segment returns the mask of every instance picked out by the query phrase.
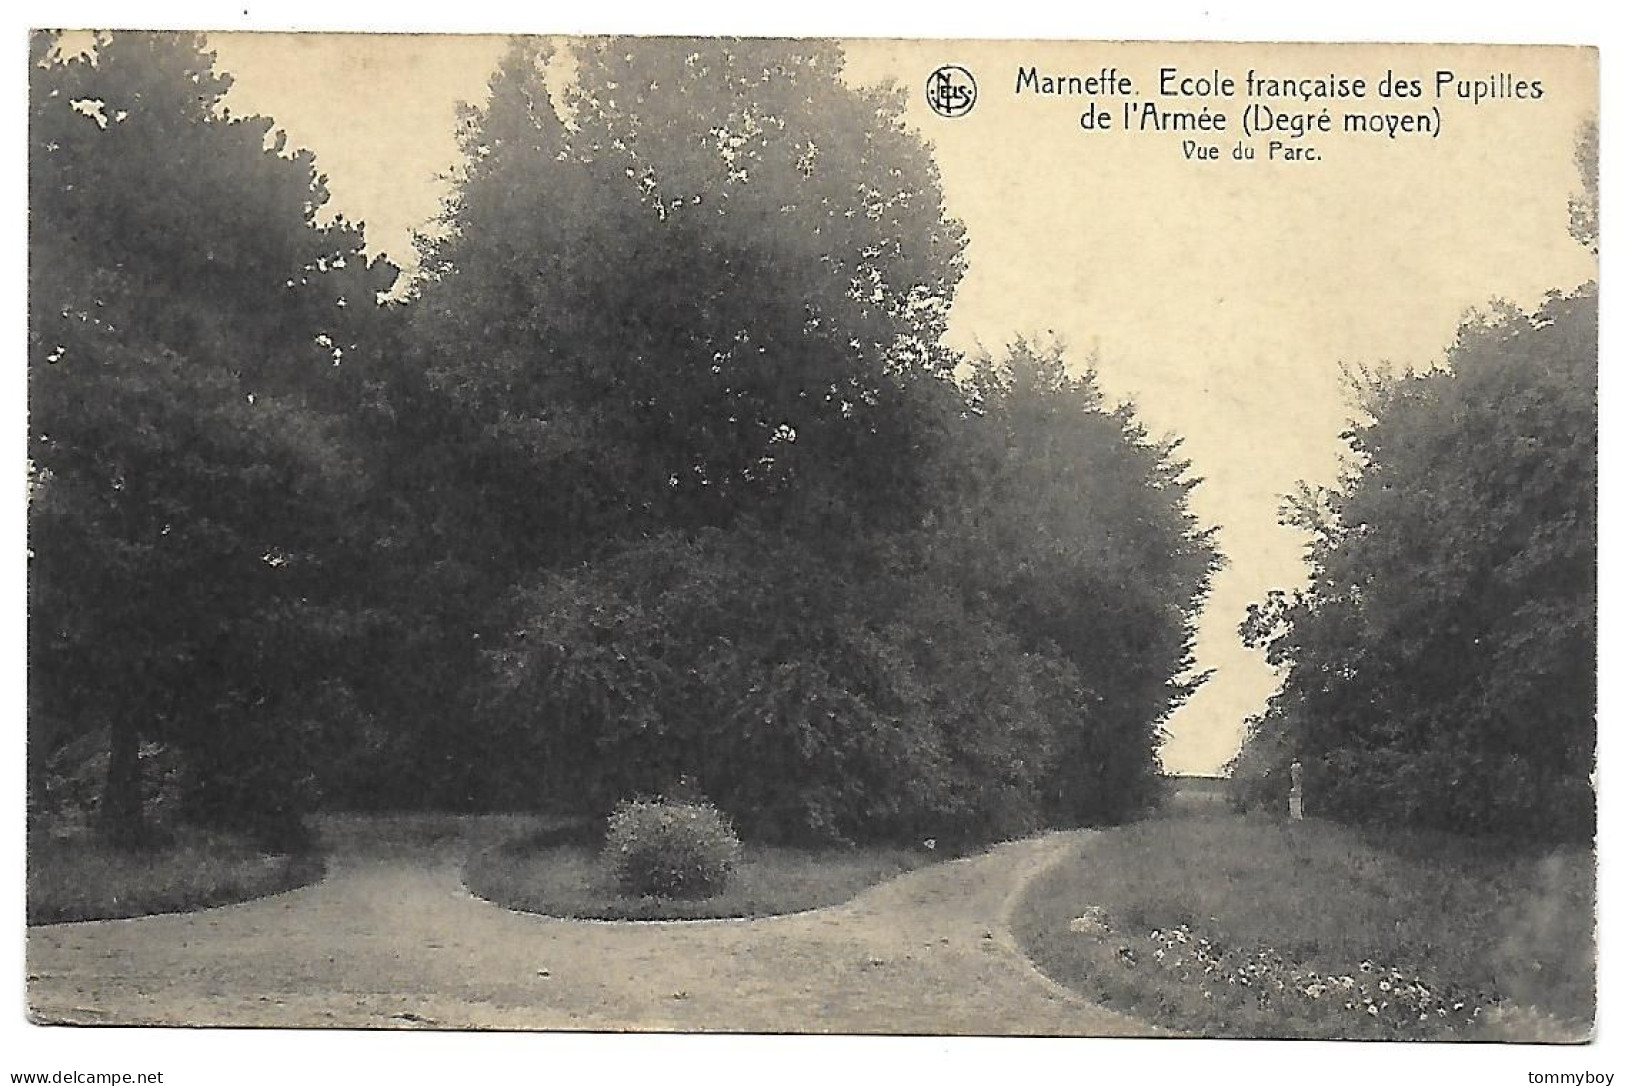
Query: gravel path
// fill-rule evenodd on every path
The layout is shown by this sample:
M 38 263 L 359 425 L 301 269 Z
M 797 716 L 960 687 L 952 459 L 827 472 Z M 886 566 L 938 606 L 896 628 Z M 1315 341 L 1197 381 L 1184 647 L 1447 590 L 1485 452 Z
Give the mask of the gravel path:
M 272 898 L 190 914 L 30 928 L 27 949 L 30 1012 L 36 1022 L 162 1025 L 970 1034 L 1148 1035 L 1155 1029 L 1097 1006 L 1042 977 L 1018 951 L 1008 929 L 1008 912 L 1025 883 L 1064 852 L 1076 833 L 1009 843 L 984 854 L 923 869 L 871 889 L 843 906 L 770 919 L 641 924 L 559 920 L 514 913 L 473 897 L 461 886 L 458 863 L 470 848 L 514 830 L 512 820 L 463 818 L 452 836 L 424 834 L 425 820 L 347 819 L 323 827 L 331 855 L 329 876 L 321 883 Z

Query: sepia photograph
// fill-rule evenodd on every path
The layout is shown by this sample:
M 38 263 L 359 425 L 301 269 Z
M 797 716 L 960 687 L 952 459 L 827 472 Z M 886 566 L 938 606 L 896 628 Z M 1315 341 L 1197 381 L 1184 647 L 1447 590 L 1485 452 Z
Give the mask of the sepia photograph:
M 26 886 L 22 1030 L 53 1039 L 53 1063 L 0 1071 L 69 1073 L 75 1026 L 254 1030 L 459 1032 L 489 1053 L 536 1033 L 1140 1039 L 1136 1053 L 1213 1040 L 1385 1042 L 1325 1051 L 1507 1048 L 1509 1082 L 1603 1082 L 1566 1073 L 1598 1049 L 1599 319 L 1599 53 L 1595 45 L 45 28 L 27 31 L 26 347 Z M 99 1056 L 110 1076 L 11 1081 L 191 1082 Z

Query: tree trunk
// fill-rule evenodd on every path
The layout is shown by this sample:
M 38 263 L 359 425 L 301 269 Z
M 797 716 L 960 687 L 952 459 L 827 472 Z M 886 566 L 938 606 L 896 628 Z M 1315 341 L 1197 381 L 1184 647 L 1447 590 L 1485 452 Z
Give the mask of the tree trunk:
M 126 717 L 117 717 L 111 723 L 109 729 L 109 754 L 106 780 L 99 812 L 100 829 L 105 839 L 117 848 L 135 848 L 144 843 L 146 836 L 139 761 L 139 736 L 134 721 Z

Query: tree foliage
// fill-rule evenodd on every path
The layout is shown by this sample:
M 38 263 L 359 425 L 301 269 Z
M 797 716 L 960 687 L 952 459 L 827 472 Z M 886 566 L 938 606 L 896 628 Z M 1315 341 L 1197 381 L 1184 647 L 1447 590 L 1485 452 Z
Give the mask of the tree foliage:
M 712 529 L 693 539 L 663 537 L 580 574 L 556 574 L 525 590 L 514 602 L 522 624 L 498 655 L 494 711 L 511 720 L 514 765 L 538 767 L 540 790 L 601 810 L 622 796 L 656 791 L 687 775 L 732 815 L 746 836 L 794 840 L 929 837 L 978 839 L 1035 825 L 1032 776 L 1043 764 L 1043 720 L 1036 704 L 1048 676 L 1012 646 L 1009 635 L 965 612 L 931 586 L 833 563 L 794 540 Z
M 1593 117 L 1583 124 L 1576 139 L 1574 161 L 1581 179 L 1581 191 L 1569 200 L 1570 233 L 1574 240 L 1594 254 L 1598 252 L 1600 233 L 1599 172 L 1599 130 L 1597 120 Z
M 564 57 L 516 41 L 491 77 L 489 99 L 460 114 L 461 161 L 442 215 L 420 238 L 421 273 L 401 305 L 377 306 L 394 270 L 365 254 L 361 227 L 322 214 L 327 193 L 308 153 L 291 153 L 268 119 L 232 117 L 222 101 L 230 82 L 197 36 L 116 34 L 76 57 L 36 39 L 31 140 L 31 718 L 43 748 L 109 729 L 107 815 L 115 826 L 138 822 L 141 741 L 160 741 L 185 753 L 194 813 L 288 828 L 323 789 L 330 804 L 611 807 L 689 776 L 754 838 L 984 841 L 1048 824 L 1128 818 L 1151 798 L 1161 721 L 1194 687 L 1190 629 L 1218 556 L 1190 513 L 1187 465 L 1050 348 L 1019 342 L 1002 358 L 963 359 L 941 342 L 964 261 L 964 228 L 948 215 L 929 147 L 904 124 L 901 91 L 848 86 L 839 46 L 821 42 L 606 39 L 575 43 Z
M 842 541 L 740 527 L 664 535 L 585 568 L 552 572 L 511 600 L 516 628 L 492 656 L 496 679 L 485 713 L 507 722 L 513 771 L 542 767 L 530 788 L 594 807 L 690 775 L 755 837 L 992 840 L 1046 824 L 1117 820 L 1141 811 L 1153 797 L 1161 722 L 1201 678 L 1190 674 L 1191 625 L 1218 556 L 1184 504 L 1191 483 L 1168 443 L 1150 442 L 1125 411 L 1107 411 L 1089 379 L 1066 377 L 1060 354 L 1018 345 L 1002 363 L 984 360 L 973 401 L 962 401 L 952 458 L 939 464 L 935 506 L 912 530 Z
M 1461 830 L 1587 837 L 1595 812 L 1590 783 L 1596 728 L 1597 295 L 1594 285 L 1551 297 L 1533 314 L 1502 306 L 1464 323 L 1440 371 L 1387 378 L 1365 375 L 1355 383 L 1365 418 L 1345 434 L 1353 457 L 1342 485 L 1319 493 L 1305 489 L 1290 505 L 1291 521 L 1311 532 L 1309 587 L 1251 607 L 1242 635 L 1287 672 L 1285 683 L 1237 766 L 1252 778 L 1278 772 L 1282 759 L 1301 757 L 1322 811 L 1352 819 L 1440 826 Z
M 917 503 L 916 454 L 926 422 L 913 417 L 910 383 L 933 368 L 946 311 L 961 270 L 962 228 L 946 216 L 927 148 L 902 127 L 899 94 L 850 90 L 840 80 L 840 50 L 826 43 L 606 39 L 582 43 L 571 52 L 575 74 L 556 109 L 538 57 L 521 42 L 492 77 L 490 101 L 463 114 L 464 168 L 437 233 L 423 245 L 427 276 L 415 300 L 415 320 L 433 382 L 478 428 L 482 513 L 515 548 L 518 563 L 584 558 L 610 538 L 637 537 L 669 527 L 725 526 L 741 516 L 828 528 L 906 519 Z
M 953 491 L 929 533 L 930 559 L 985 612 L 1015 634 L 1024 651 L 1055 657 L 1075 671 L 1090 693 L 1084 717 L 1059 730 L 1060 752 L 1046 783 L 1055 816 L 1072 820 L 1121 819 L 1153 799 L 1162 723 L 1207 677 L 1193 669 L 1194 625 L 1213 573 L 1221 566 L 1211 530 L 1200 527 L 1189 506 L 1189 495 L 1200 480 L 1190 475 L 1174 439 L 1152 440 L 1129 405 L 1107 406 L 1091 369 L 1072 374 L 1061 347 L 1017 340 L 1000 360 L 985 355 L 972 361 L 965 383 L 970 408 L 954 442 Z
M 394 272 L 364 257 L 359 229 L 315 219 L 326 195 L 308 154 L 289 155 L 268 119 L 232 117 L 220 101 L 230 84 L 196 35 L 126 34 L 99 38 L 89 54 L 66 55 L 43 33 L 33 42 L 30 143 L 30 718 L 39 763 L 65 738 L 103 725 L 113 736 L 104 817 L 121 837 L 140 834 L 137 746 L 143 737 L 178 743 L 199 763 L 193 800 L 216 820 L 279 819 L 303 773 L 294 736 L 308 694 L 322 685 L 327 649 L 343 625 L 332 578 L 347 554 L 345 513 L 362 483 L 340 413 L 357 398 L 349 373 L 337 365 L 365 333 L 364 316 Z

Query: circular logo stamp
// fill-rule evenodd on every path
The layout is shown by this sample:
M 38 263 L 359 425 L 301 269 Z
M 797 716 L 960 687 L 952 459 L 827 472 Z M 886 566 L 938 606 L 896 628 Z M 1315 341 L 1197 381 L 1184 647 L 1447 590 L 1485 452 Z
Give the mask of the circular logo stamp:
M 944 65 L 932 72 L 926 82 L 925 94 L 927 103 L 938 115 L 950 118 L 962 116 L 972 110 L 977 98 L 977 87 L 974 78 L 966 68 L 956 65 Z

